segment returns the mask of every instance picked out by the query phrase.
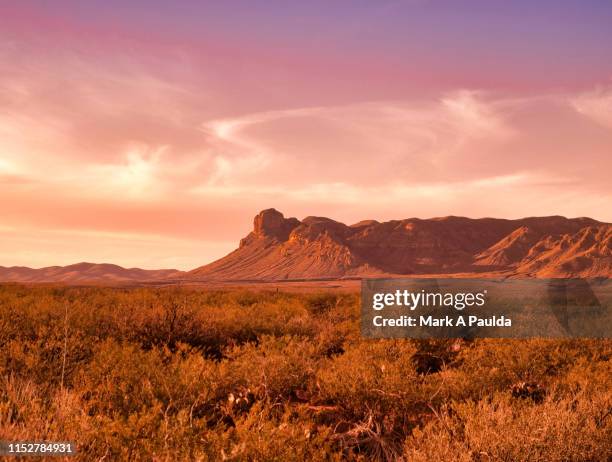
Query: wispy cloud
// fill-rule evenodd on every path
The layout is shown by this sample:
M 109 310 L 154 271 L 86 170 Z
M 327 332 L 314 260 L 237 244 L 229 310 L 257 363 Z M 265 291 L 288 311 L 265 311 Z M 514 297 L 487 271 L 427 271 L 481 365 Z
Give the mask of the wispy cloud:
M 152 65 L 127 59 L 108 71 L 95 59 L 67 56 L 21 62 L 13 51 L 16 64 L 10 67 L 4 59 L 0 63 L 0 186 L 4 224 L 34 237 L 38 226 L 41 240 L 56 247 L 55 255 L 77 255 L 93 241 L 79 232 L 106 232 L 129 233 L 131 238 L 105 238 L 104 242 L 141 262 L 150 261 L 126 250 L 131 239 L 135 243 L 151 233 L 163 237 L 146 248 L 159 257 L 161 250 L 183 253 L 172 260 L 185 267 L 187 261 L 207 261 L 223 252 L 215 252 L 213 241 L 224 251 L 250 229 L 251 214 L 274 205 L 293 215 L 325 214 L 348 222 L 370 216 L 379 219 L 453 214 L 507 216 L 565 214 L 612 220 L 606 201 L 612 194 L 608 177 L 612 132 L 609 88 L 552 95 L 508 96 L 490 91 L 459 89 L 419 97 L 306 107 L 298 105 L 276 110 L 250 110 L 213 104 L 206 88 L 195 92 L 192 85 L 163 76 Z M 44 254 L 39 244 L 4 231 L 6 256 L 17 242 L 24 253 L 29 246 Z M 72 229 L 74 238 L 44 234 L 51 229 Z M 93 253 L 114 261 L 111 246 L 107 253 Z M 30 251 L 27 257 L 42 264 Z
M 589 118 L 607 128 L 612 128 L 612 87 L 599 87 L 593 91 L 582 93 L 570 98 L 570 104 L 581 114 Z

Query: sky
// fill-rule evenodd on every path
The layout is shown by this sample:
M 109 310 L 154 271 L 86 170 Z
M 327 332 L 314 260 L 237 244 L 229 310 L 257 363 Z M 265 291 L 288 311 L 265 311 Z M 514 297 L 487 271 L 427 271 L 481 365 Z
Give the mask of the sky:
M 159 1 L 0 1 L 0 266 L 42 267 L 87 261 L 116 263 L 128 267 L 192 269 L 227 254 L 251 230 L 253 216 L 271 206 L 292 217 L 327 216 L 349 224 L 365 219 L 382 220 L 453 215 L 508 218 L 555 215 L 612 220 L 612 3 L 606 0 L 556 1 L 439 0 L 373 1 Z

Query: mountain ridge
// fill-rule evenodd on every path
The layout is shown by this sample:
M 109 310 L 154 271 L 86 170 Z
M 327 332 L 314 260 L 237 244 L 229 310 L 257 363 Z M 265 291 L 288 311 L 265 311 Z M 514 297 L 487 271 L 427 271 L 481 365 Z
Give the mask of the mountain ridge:
M 610 277 L 612 273 L 612 224 L 585 217 L 567 218 L 561 216 L 529 217 L 520 219 L 472 218 L 453 216 L 426 219 L 414 218 L 387 221 L 365 220 L 349 225 L 325 217 L 309 216 L 303 219 L 287 218 L 275 209 L 265 209 L 254 217 L 252 231 L 239 242 L 238 248 L 221 259 L 187 272 L 172 269 L 150 270 L 84 262 L 66 266 L 53 266 L 37 269 L 16 266 L 0 268 L 0 282 L 102 283 L 164 282 L 269 281 L 328 279 L 395 276 L 452 275 L 538 277 Z
M 462 273 L 512 275 L 532 277 L 608 277 L 612 272 L 612 224 L 600 222 L 587 217 L 567 218 L 561 216 L 529 217 L 520 219 L 472 218 L 453 216 L 425 219 L 413 218 L 383 222 L 364 220 L 350 226 L 326 217 L 287 218 L 275 209 L 265 209 L 255 217 L 253 230 L 241 240 L 238 248 L 223 258 L 188 272 L 188 277 L 192 279 L 225 280 L 285 280 L 329 277 L 334 278 L 393 275 L 458 274 Z

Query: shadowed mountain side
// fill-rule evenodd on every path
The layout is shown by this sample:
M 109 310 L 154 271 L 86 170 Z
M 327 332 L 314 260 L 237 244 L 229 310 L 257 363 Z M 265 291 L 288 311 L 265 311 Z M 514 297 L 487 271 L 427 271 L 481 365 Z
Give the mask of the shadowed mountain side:
M 180 277 L 186 273 L 176 270 L 145 270 L 137 268 L 127 269 L 116 265 L 110 264 L 80 263 L 63 267 L 57 266 L 35 269 L 24 267 L 0 267 L 0 282 L 48 282 L 81 283 L 89 282 L 98 283 L 128 282 L 141 281 L 153 281 L 170 279 Z
M 241 240 L 239 248 L 219 260 L 189 272 L 189 277 L 196 279 L 223 280 L 267 280 L 386 275 L 481 273 L 496 273 L 546 277 L 582 277 L 609 276 L 612 272 L 612 225 L 588 218 L 536 217 L 513 220 L 487 218 L 475 219 L 454 216 L 429 219 L 412 218 L 381 223 L 373 220 L 366 220 L 351 226 L 324 217 L 308 217 L 300 221 L 295 218 L 284 218 L 283 214 L 272 208 L 261 212 L 254 218 L 254 230 Z

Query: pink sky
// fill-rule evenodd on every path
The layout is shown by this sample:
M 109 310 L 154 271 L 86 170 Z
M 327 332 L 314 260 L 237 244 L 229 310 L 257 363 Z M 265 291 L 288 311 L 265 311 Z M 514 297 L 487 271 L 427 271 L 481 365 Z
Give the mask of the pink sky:
M 557 45 L 566 52 L 543 62 L 523 44 L 488 43 L 484 35 L 465 33 L 457 51 L 450 49 L 454 36 L 405 44 L 382 30 L 400 13 L 390 7 L 347 19 L 312 15 L 299 22 L 321 31 L 308 37 L 289 30 L 278 16 L 242 18 L 246 26 L 221 27 L 232 12 L 215 11 L 216 21 L 201 31 L 185 11 L 163 23 L 159 17 L 143 17 L 135 24 L 136 11 L 106 16 L 107 10 L 68 9 L 51 12 L 38 8 L 13 8 L 4 16 L 0 39 L 0 265 L 43 266 L 91 261 L 149 268 L 195 268 L 229 252 L 250 229 L 253 216 L 261 209 L 275 207 L 289 216 L 321 215 L 346 222 L 452 215 L 513 218 L 538 215 L 586 216 L 612 222 L 612 66 L 598 58 L 600 39 L 610 45 L 610 37 L 595 36 Z M 418 10 L 453 25 L 452 11 L 439 16 Z M 504 51 L 508 56 L 492 54 L 487 46 Z

